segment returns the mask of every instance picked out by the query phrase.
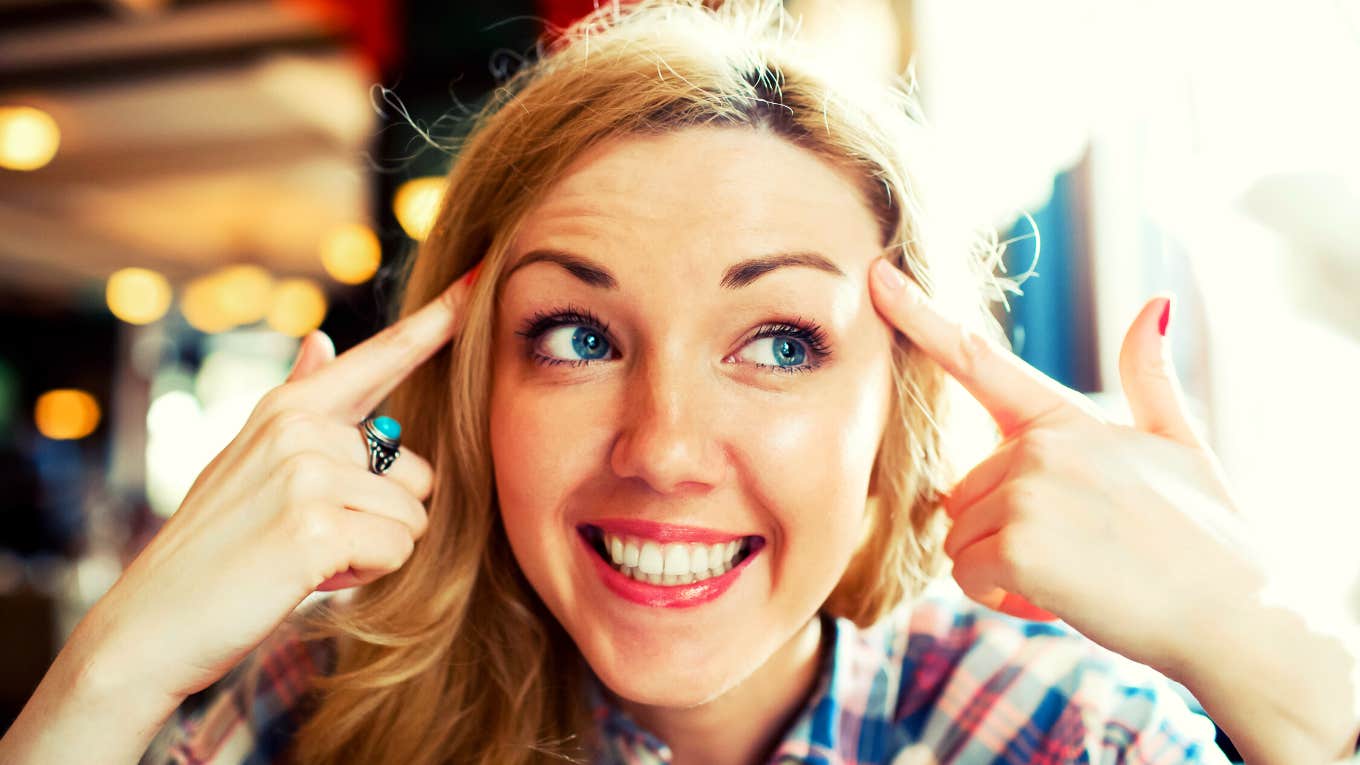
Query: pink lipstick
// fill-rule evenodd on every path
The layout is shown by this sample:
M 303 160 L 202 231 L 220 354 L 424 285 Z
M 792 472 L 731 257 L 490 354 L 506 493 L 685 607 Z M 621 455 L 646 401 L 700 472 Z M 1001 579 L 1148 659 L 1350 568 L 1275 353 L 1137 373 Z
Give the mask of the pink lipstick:
M 666 608 L 689 608 L 713 601 L 729 590 L 764 546 L 764 538 L 757 536 L 746 536 L 693 527 L 676 526 L 629 519 L 594 522 L 579 527 L 578 537 L 595 570 L 610 591 L 626 600 L 644 606 Z M 744 552 L 729 571 L 696 582 L 666 585 L 640 581 L 622 572 L 612 562 L 603 546 L 603 535 L 606 529 L 613 534 L 641 537 L 664 544 L 687 542 L 709 544 L 741 540 Z
M 747 535 L 735 533 L 729 533 L 706 528 L 661 523 L 637 519 L 603 519 L 591 521 L 588 525 L 596 527 L 604 532 L 624 536 L 633 536 L 651 540 L 662 544 L 675 543 L 697 543 L 710 544 L 742 539 Z

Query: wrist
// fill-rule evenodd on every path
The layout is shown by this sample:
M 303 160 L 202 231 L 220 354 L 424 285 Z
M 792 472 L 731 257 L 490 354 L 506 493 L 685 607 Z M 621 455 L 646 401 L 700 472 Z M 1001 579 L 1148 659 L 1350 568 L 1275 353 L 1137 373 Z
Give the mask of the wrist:
M 91 752 L 99 752 L 103 763 L 137 763 L 151 740 L 179 705 L 170 697 L 143 692 L 115 680 L 82 645 L 68 641 L 0 743 L 0 761 L 29 763 L 33 765 L 58 764 L 87 760 Z
M 1182 656 L 1178 680 L 1185 685 L 1250 763 L 1331 761 L 1355 754 L 1360 723 L 1360 655 L 1354 626 L 1306 612 L 1297 605 L 1302 600 L 1282 598 L 1275 587 L 1263 586 L 1254 596 L 1223 604 L 1209 612 L 1198 640 L 1198 654 Z
M 70 691 L 92 708 L 120 707 L 136 715 L 136 721 L 165 720 L 184 700 L 185 694 L 171 692 L 162 687 L 153 670 L 145 663 L 150 659 L 135 649 L 138 641 L 114 637 L 122 632 L 113 628 L 100 609 L 101 604 L 96 604 L 77 625 L 57 660 L 67 665 Z

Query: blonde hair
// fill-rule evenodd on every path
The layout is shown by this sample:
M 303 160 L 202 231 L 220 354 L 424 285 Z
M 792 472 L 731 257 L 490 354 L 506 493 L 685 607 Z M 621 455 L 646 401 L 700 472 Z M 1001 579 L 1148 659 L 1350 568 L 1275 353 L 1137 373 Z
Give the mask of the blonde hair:
M 350 603 L 305 616 L 306 639 L 335 638 L 340 649 L 335 673 L 314 679 L 319 705 L 294 738 L 292 756 L 300 763 L 524 763 L 562 757 L 588 760 L 594 743 L 581 689 L 588 670 L 570 638 L 543 605 L 514 562 L 494 496 L 488 418 L 495 297 L 515 232 L 529 209 L 581 151 L 611 136 L 653 133 L 700 125 L 769 130 L 847 170 L 880 224 L 881 242 L 892 259 L 965 325 L 1003 340 L 986 292 L 1007 282 L 994 274 L 995 247 L 926 247 L 929 232 L 909 156 L 923 150 L 912 92 L 897 81 L 876 88 L 834 83 L 784 31 L 790 24 L 777 0 L 719 4 L 691 0 L 644 0 L 638 4 L 602 8 L 566 31 L 492 95 L 458 150 L 442 207 L 408 274 L 401 314 L 425 304 L 481 259 L 483 264 L 454 341 L 408 378 L 392 395 L 389 411 L 404 424 L 406 445 L 430 458 L 439 479 L 429 503 L 430 527 L 403 568 L 356 591 Z M 823 610 L 864 626 L 917 595 L 946 568 L 939 495 L 958 478 L 959 447 L 972 437 L 957 428 L 949 378 L 899 334 L 893 353 L 895 399 L 872 472 L 868 533 Z

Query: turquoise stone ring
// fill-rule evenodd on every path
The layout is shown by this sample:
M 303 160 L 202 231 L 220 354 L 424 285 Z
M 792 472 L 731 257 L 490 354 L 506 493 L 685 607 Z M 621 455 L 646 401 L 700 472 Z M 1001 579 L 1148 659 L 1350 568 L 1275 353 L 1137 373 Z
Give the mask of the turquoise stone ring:
M 368 449 L 370 471 L 381 476 L 388 470 L 399 455 L 401 425 L 394 419 L 387 416 L 370 416 L 362 422 L 360 428 L 364 436 Z
M 399 442 L 401 433 L 401 425 L 394 419 L 387 416 L 379 416 L 372 419 L 373 426 L 378 432 L 391 441 L 395 443 Z

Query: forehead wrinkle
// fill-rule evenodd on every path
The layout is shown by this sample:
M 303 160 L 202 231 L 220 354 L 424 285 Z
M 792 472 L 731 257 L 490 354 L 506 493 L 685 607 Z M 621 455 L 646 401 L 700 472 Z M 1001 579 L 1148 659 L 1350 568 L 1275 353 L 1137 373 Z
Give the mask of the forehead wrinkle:
M 623 280 L 626 266 L 637 263 L 648 272 L 665 272 L 676 282 L 706 280 L 716 261 L 725 266 L 753 256 L 783 251 L 814 251 L 824 253 L 850 274 L 859 269 L 848 248 L 861 249 L 850 242 L 862 240 L 877 255 L 877 224 L 852 181 L 821 158 L 778 137 L 735 131 L 730 128 L 710 128 L 706 135 L 690 132 L 603 142 L 584 152 L 547 194 L 522 231 L 520 253 L 543 247 L 558 247 L 599 261 Z

